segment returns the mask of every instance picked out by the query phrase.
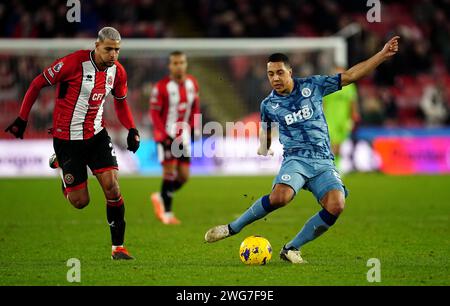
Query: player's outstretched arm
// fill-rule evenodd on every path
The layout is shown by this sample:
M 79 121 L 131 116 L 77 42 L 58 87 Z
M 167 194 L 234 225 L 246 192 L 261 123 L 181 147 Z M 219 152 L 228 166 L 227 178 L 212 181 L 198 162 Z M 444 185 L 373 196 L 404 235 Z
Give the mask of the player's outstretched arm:
M 267 128 L 263 124 L 260 129 L 259 134 L 259 147 L 256 154 L 265 156 L 269 155 L 273 157 L 274 153 L 270 148 L 271 144 L 271 129 Z
M 398 42 L 399 36 L 395 36 L 388 41 L 384 46 L 383 49 L 367 60 L 357 64 L 341 74 L 341 85 L 345 86 L 354 82 L 371 73 L 375 68 L 398 52 Z
M 27 124 L 28 117 L 32 107 L 36 100 L 42 88 L 50 85 L 46 80 L 42 74 L 41 74 L 35 78 L 30 85 L 24 97 L 19 114 L 19 115 L 12 124 L 9 125 L 5 130 L 5 132 L 9 132 L 13 134 L 17 138 L 23 139 L 23 137 Z

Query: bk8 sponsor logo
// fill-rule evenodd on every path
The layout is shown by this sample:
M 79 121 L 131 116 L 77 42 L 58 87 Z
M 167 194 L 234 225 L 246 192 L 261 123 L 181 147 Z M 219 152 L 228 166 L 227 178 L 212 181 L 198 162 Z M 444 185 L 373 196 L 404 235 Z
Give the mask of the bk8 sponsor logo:
M 285 116 L 284 118 L 287 125 L 290 125 L 297 122 L 301 120 L 307 120 L 311 118 L 313 114 L 313 110 L 307 105 L 305 106 L 304 106 L 299 110 L 290 114 L 286 115 Z

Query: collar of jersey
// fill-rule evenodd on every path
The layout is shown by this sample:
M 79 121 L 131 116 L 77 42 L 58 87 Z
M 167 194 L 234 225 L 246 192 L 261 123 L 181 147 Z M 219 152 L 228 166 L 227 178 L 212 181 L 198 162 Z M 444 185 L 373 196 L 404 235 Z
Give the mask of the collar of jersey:
M 93 49 L 90 53 L 89 58 L 90 56 L 90 60 L 97 72 L 98 71 L 102 71 L 104 72 L 108 70 L 108 66 L 105 70 L 100 70 L 97 66 L 94 60 L 93 61 L 93 56 L 91 55 L 95 52 L 94 51 Z
M 273 90 L 273 95 L 277 96 L 275 97 L 287 98 L 294 94 L 297 89 L 298 85 L 299 86 L 294 78 L 293 79 L 294 85 L 293 89 L 291 93 L 287 95 L 282 95 L 277 93 L 276 90 Z

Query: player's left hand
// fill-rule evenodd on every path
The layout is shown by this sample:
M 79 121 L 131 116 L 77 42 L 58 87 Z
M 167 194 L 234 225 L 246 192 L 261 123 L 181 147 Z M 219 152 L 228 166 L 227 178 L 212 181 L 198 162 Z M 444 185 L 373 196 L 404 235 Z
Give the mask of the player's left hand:
M 396 37 L 391 38 L 384 46 L 381 52 L 386 57 L 390 57 L 394 55 L 398 52 L 399 48 L 398 47 L 398 39 L 401 37 L 397 36 L 394 36 Z
M 14 122 L 5 129 L 5 132 L 9 132 L 11 133 L 17 138 L 23 139 L 23 136 L 27 125 L 27 121 L 24 120 L 19 117 L 17 117 Z
M 128 150 L 133 152 L 134 153 L 137 151 L 140 145 L 140 138 L 138 130 L 134 128 L 130 128 L 129 131 L 127 138 L 127 143 L 128 147 L 127 148 Z

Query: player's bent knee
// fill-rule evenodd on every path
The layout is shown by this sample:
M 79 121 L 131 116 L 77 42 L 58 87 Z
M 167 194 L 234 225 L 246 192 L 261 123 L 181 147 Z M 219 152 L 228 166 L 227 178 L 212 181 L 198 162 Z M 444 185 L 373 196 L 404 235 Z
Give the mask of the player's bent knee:
M 345 201 L 341 199 L 338 199 L 330 201 L 325 205 L 325 207 L 327 210 L 327 211 L 336 216 L 338 216 L 344 211 L 345 207 Z
M 337 201 L 334 205 L 334 207 L 335 215 L 339 215 L 344 211 L 345 207 L 345 202 L 342 200 Z
M 282 207 L 288 204 L 293 198 L 295 194 L 292 188 L 292 187 L 282 184 L 276 184 L 269 197 L 270 203 L 273 206 L 277 208 Z
M 324 208 L 330 213 L 336 216 L 338 216 L 344 211 L 345 205 L 345 198 L 343 193 L 339 190 L 332 190 L 326 194 L 321 200 L 321 202 Z
M 289 195 L 281 193 L 272 193 L 269 198 L 270 202 L 270 206 L 271 205 L 278 208 L 281 207 L 282 207 L 288 204 L 292 198 L 291 195 Z
M 74 207 L 78 209 L 82 209 L 88 205 L 90 201 L 89 197 L 79 197 L 71 198 L 69 195 L 69 200 Z

